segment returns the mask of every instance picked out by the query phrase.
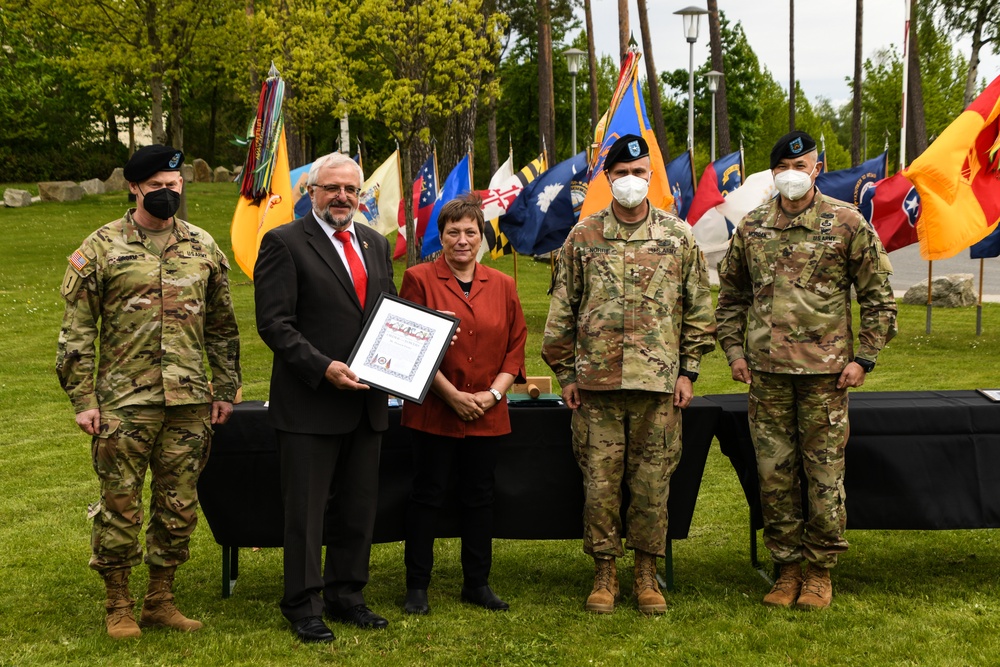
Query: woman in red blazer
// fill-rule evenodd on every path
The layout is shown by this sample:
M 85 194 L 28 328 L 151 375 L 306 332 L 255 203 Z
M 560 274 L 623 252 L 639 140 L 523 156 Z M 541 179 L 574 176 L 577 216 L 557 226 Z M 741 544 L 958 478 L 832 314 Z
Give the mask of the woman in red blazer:
M 433 546 L 438 515 L 444 503 L 450 477 L 457 477 L 460 489 L 463 584 L 461 600 L 498 612 L 509 608 L 487 585 L 492 559 L 493 488 L 498 436 L 511 432 L 505 393 L 517 378 L 524 378 L 524 353 L 527 331 L 514 280 L 499 271 L 478 264 L 476 258 L 483 239 L 485 221 L 478 196 L 470 195 L 446 203 L 439 216 L 438 225 L 443 251 L 438 260 L 409 268 L 404 274 L 400 297 L 434 309 L 454 312 L 461 321 L 461 332 L 446 354 L 423 404 L 403 403 L 402 425 L 412 429 L 415 479 L 407 510 L 405 555 L 407 592 L 404 610 L 408 613 L 429 614 L 427 593 L 433 562 Z

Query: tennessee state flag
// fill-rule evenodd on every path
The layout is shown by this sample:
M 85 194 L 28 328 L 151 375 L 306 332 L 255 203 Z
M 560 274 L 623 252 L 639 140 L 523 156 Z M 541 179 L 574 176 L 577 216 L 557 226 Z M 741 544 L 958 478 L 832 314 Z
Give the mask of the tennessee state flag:
M 737 189 L 742 184 L 741 163 L 741 154 L 739 150 L 713 161 L 707 165 L 698 184 L 686 218 L 687 222 L 695 226 L 706 212 L 725 201 L 725 195 Z
M 580 214 L 580 220 L 610 206 L 612 198 L 609 182 L 603 172 L 605 159 L 612 144 L 619 138 L 627 134 L 642 135 L 649 147 L 652 173 L 647 198 L 652 205 L 663 210 L 670 211 L 674 203 L 662 155 L 647 117 L 645 105 L 638 79 L 638 63 L 641 55 L 633 45 L 629 50 L 621 69 L 619 81 L 608 110 L 598 124 L 593 142 L 600 147 L 592 155 L 588 176 L 588 188 Z
M 875 229 L 886 251 L 890 252 L 918 242 L 917 222 L 921 212 L 921 200 L 916 190 L 901 171 L 890 178 L 881 180 L 863 192 L 859 210 Z
M 234 259 L 247 276 L 253 279 L 253 271 L 262 237 L 267 231 L 293 220 L 295 216 L 285 135 L 282 129 L 274 161 L 267 196 L 256 203 L 244 196 L 240 196 L 231 224 L 231 236 Z
M 945 129 L 934 143 L 904 171 L 919 193 L 922 211 L 917 229 L 923 258 L 930 260 L 946 259 L 986 237 L 1000 221 L 1000 108 L 1000 77 L 997 77 L 962 114 Z

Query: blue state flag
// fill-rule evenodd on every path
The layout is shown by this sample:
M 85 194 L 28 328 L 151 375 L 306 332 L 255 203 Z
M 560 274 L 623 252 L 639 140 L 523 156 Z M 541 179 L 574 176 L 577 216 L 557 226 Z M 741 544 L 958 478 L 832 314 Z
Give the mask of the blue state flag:
M 458 197 L 471 191 L 471 179 L 469 167 L 470 159 L 468 153 L 455 167 L 448 176 L 444 183 L 441 191 L 436 200 L 426 227 L 421 248 L 421 256 L 426 257 L 442 249 L 437 223 L 440 212 L 444 204 Z
M 970 259 L 985 258 L 991 258 L 1000 256 L 1000 225 L 998 225 L 990 234 L 980 241 L 970 247 Z
M 820 173 L 816 180 L 816 185 L 824 195 L 858 206 L 862 203 L 864 192 L 886 177 L 887 152 L 878 156 L 862 163 L 856 167 L 845 169 Z
M 666 165 L 666 172 L 678 216 L 682 219 L 686 219 L 694 194 L 694 174 L 690 151 L 686 151 Z
M 526 255 L 540 255 L 559 248 L 576 222 L 585 192 L 581 186 L 586 183 L 588 164 L 585 151 L 558 164 L 539 175 L 535 180 L 527 184 L 499 221 L 500 228 L 517 252 Z

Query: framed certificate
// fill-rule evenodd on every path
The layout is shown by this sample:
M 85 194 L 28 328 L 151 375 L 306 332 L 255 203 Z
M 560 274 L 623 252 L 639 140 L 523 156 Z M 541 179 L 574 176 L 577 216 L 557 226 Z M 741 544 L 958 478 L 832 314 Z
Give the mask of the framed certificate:
M 348 361 L 349 366 L 361 382 L 418 404 L 422 403 L 447 350 L 459 322 L 457 318 L 382 292 Z
M 994 402 L 1000 402 L 1000 389 L 977 389 L 978 392 L 990 400 Z

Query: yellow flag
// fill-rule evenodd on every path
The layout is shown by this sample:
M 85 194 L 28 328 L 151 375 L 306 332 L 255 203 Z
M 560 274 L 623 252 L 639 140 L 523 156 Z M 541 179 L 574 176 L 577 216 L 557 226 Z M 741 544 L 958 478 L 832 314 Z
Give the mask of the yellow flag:
M 269 230 L 294 220 L 294 207 L 285 134 L 283 129 L 275 156 L 275 161 L 267 197 L 257 204 L 241 196 L 237 205 L 231 224 L 231 234 L 233 254 L 237 263 L 247 276 L 253 279 L 253 271 L 262 237 Z

